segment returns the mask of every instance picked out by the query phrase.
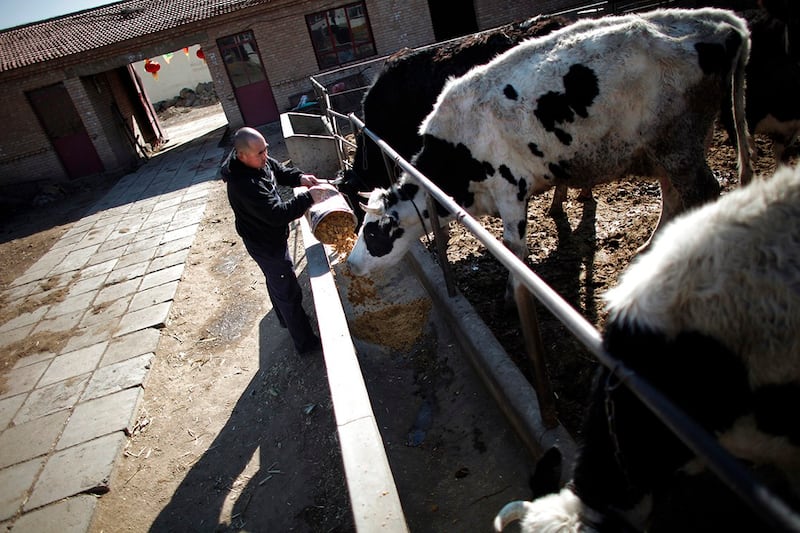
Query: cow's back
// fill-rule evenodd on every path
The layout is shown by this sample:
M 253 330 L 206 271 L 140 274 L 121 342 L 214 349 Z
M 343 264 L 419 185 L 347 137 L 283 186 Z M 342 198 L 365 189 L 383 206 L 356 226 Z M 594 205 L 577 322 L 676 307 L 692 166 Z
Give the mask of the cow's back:
M 560 181 L 575 187 L 615 179 L 627 171 L 649 174 L 655 170 L 647 163 L 647 156 L 666 146 L 680 150 L 680 144 L 703 136 L 715 117 L 737 53 L 748 34 L 743 22 L 725 10 L 663 10 L 637 15 L 583 21 L 540 38 L 529 40 L 447 84 L 421 128 L 422 133 L 468 149 L 472 157 L 494 168 L 505 165 L 515 177 L 533 177 L 531 192 L 539 192 Z
M 475 66 L 486 63 L 527 38 L 546 34 L 568 24 L 568 20 L 555 15 L 506 25 L 495 29 L 419 50 L 405 50 L 389 58 L 381 71 L 365 94 L 362 103 L 364 121 L 367 126 L 395 149 L 402 156 L 409 159 L 422 147 L 422 140 L 418 133 L 419 125 L 432 109 L 437 97 L 448 79 L 461 76 Z M 387 175 L 380 150 L 369 142 L 363 142 L 360 137 L 354 159 L 354 168 L 367 189 L 388 185 L 392 182 Z

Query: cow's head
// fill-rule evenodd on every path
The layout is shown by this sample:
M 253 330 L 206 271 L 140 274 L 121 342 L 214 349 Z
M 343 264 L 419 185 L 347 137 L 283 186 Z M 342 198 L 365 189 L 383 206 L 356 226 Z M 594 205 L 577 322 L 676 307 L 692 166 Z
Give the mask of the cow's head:
M 368 203 L 360 205 L 366 213 L 355 245 L 347 259 L 351 272 L 357 275 L 366 275 L 371 271 L 384 269 L 398 263 L 410 247 L 424 232 L 421 217 L 428 217 L 423 200 L 424 194 L 416 184 L 406 182 L 396 188 L 388 189 L 375 189 L 369 196 Z

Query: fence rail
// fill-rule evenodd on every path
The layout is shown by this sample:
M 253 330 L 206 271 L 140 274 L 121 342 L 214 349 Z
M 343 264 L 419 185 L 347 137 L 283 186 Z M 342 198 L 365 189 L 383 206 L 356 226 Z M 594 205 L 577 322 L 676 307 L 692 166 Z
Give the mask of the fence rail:
M 606 367 L 619 382 L 627 387 L 733 491 L 776 531 L 800 532 L 800 516 L 752 476 L 750 472 L 721 446 L 707 431 L 687 415 L 657 389 L 603 349 L 601 336 L 597 329 L 582 316 L 486 229 L 434 183 L 403 158 L 353 114 L 345 115 L 329 109 L 328 112 L 332 119 L 339 118 L 350 121 L 355 131 L 359 131 L 373 142 L 400 168 L 411 176 L 460 223 L 466 227 L 558 320 Z

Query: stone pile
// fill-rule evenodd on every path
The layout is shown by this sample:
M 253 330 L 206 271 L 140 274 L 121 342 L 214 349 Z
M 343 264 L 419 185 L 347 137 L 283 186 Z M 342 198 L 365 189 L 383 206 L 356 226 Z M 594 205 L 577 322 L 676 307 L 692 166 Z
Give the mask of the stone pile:
M 201 107 L 217 103 L 218 99 L 212 82 L 204 82 L 198 84 L 195 89 L 185 88 L 181 89 L 180 94 L 170 99 L 160 101 L 153 104 L 157 113 L 161 113 L 172 107 Z

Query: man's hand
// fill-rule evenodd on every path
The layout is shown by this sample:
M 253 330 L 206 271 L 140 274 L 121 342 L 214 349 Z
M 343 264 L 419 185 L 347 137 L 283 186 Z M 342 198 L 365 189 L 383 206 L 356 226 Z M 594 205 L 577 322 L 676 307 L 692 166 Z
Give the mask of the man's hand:
M 322 182 L 315 176 L 311 174 L 303 174 L 300 178 L 300 186 L 310 187 L 318 185 Z

